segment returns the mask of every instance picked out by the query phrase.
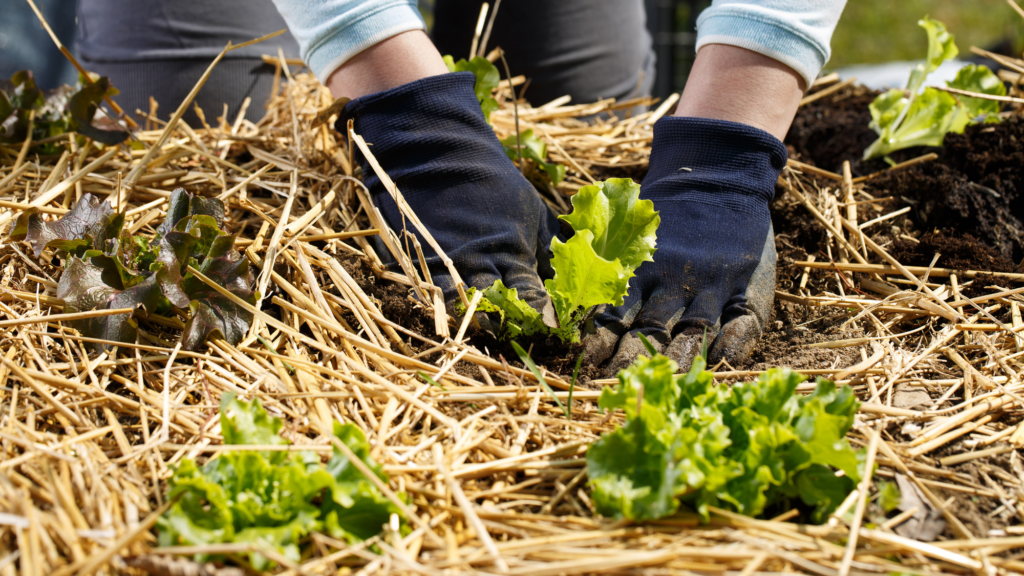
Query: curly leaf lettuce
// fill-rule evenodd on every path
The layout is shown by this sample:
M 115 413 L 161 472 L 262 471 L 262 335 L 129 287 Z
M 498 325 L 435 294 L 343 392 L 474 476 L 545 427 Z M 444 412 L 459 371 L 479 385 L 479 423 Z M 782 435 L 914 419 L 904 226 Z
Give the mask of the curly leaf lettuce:
M 709 506 L 722 507 L 753 516 L 761 513 L 769 505 L 784 498 L 799 498 L 813 509 L 812 516 L 817 522 L 826 518 L 854 487 L 861 475 L 861 459 L 845 439 L 858 405 L 848 385 L 838 391 L 832 382 L 819 379 L 815 393 L 804 397 L 793 395 L 803 376 L 786 369 L 773 369 L 762 375 L 756 382 L 717 387 L 702 358 L 697 358 L 689 374 L 675 375 L 678 366 L 662 354 L 650 358 L 642 357 L 618 375 L 619 384 L 603 391 L 599 403 L 603 409 L 623 409 L 627 424 L 604 436 L 588 450 L 588 473 L 596 506 L 603 515 L 634 520 L 650 520 L 674 514 L 681 502 L 689 503 L 707 520 Z
M 513 339 L 522 336 L 529 336 L 547 331 L 548 327 L 544 324 L 542 315 L 526 302 L 519 298 L 517 288 L 507 288 L 501 280 L 496 280 L 491 286 L 483 290 L 483 297 L 477 306 L 476 311 L 486 313 L 496 313 L 500 318 L 502 336 Z M 470 288 L 467 292 L 467 296 L 470 300 L 476 292 L 476 288 Z M 460 302 L 457 306 L 461 315 L 465 313 L 464 307 Z
M 948 82 L 949 87 L 971 92 L 1005 96 L 1006 92 L 1004 83 L 984 65 L 969 64 L 961 69 L 953 81 Z M 985 122 L 998 122 L 1001 105 L 998 101 L 958 95 L 957 100 L 963 105 L 967 118 L 972 119 L 985 115 Z
M 554 278 L 546 281 L 545 286 L 551 298 L 561 328 L 576 327 L 591 307 L 604 304 L 621 305 L 628 292 L 628 281 L 643 262 L 652 261 L 656 243 L 656 231 L 661 218 L 653 208 L 653 201 L 639 199 L 640 186 L 630 179 L 610 179 L 581 188 L 572 199 L 573 213 L 559 217 L 573 227 L 575 234 L 568 242 L 552 239 Z M 578 331 L 572 339 L 578 339 Z
M 36 86 L 32 72 L 28 70 L 15 72 L 9 80 L 0 80 L 0 143 L 20 143 L 29 136 L 28 130 L 31 123 L 33 140 L 41 140 L 68 132 L 75 132 L 106 145 L 117 145 L 129 137 L 128 132 L 118 129 L 100 129 L 93 124 L 100 101 L 105 97 L 117 95 L 118 91 L 110 83 L 108 78 L 91 74 L 88 80 L 80 76 L 78 90 L 66 85 L 44 92 Z M 52 154 L 60 151 L 61 143 L 49 143 L 33 147 L 35 153 Z M 34 122 L 28 122 L 31 112 L 35 112 Z
M 173 306 L 190 311 L 182 338 L 183 347 L 196 350 L 214 333 L 234 344 L 242 339 L 253 321 L 251 313 L 184 271 L 189 263 L 245 302 L 255 303 L 248 261 L 233 249 L 235 237 L 222 231 L 225 207 L 219 199 L 194 196 L 178 188 L 169 199 L 167 216 L 153 239 L 137 235 L 131 236 L 122 231 L 125 215 L 114 213 L 109 203 L 87 194 L 60 220 L 48 222 L 33 208 L 19 215 L 11 234 L 11 239 L 28 241 L 37 257 L 48 247 L 64 255 L 66 264 L 58 283 L 57 296 L 64 301 L 65 312 L 77 312 L 101 309 L 141 308 L 147 313 L 165 313 Z M 130 313 L 74 321 L 72 325 L 86 336 L 117 342 L 131 342 L 135 340 L 137 326 Z
M 864 160 L 884 156 L 894 151 L 915 146 L 940 146 L 948 132 L 961 133 L 971 121 L 999 122 L 1000 102 L 978 98 L 958 96 L 930 87 L 920 90 L 927 76 L 946 60 L 955 57 L 958 53 L 953 37 L 941 22 L 926 18 L 918 23 L 928 34 L 928 54 L 926 60 L 913 68 L 905 90 L 893 89 L 878 96 L 869 106 L 872 119 L 870 126 L 880 137 L 864 151 Z M 961 69 L 955 80 L 946 83 L 949 87 L 973 92 L 1003 96 L 1006 92 L 1004 84 L 985 66 L 972 64 Z
M 630 179 L 611 179 L 583 187 L 572 199 L 573 213 L 559 217 L 573 227 L 575 233 L 566 243 L 554 237 L 550 246 L 553 256 L 551 263 L 555 273 L 553 278 L 545 281 L 545 287 L 551 299 L 558 325 L 553 328 L 544 323 L 542 315 L 520 299 L 516 291 L 507 289 L 500 279 L 483 291 L 487 301 L 478 306 L 478 312 L 498 312 L 503 324 L 500 336 L 508 338 L 539 333 L 552 333 L 565 342 L 579 342 L 579 326 L 594 307 L 607 304 L 621 305 L 628 292 L 628 283 L 643 262 L 653 261 L 660 216 L 653 208 L 653 201 L 639 199 L 640 186 Z
M 258 399 L 248 403 L 237 400 L 233 394 L 226 394 L 222 400 L 220 421 L 225 444 L 240 446 L 239 450 L 224 452 L 201 467 L 191 459 L 183 460 L 170 480 L 168 498 L 181 497 L 157 522 L 160 546 L 190 545 L 195 546 L 222 543 L 253 543 L 259 548 L 272 549 L 295 563 L 301 560 L 301 548 L 310 532 L 321 531 L 353 543 L 374 536 L 398 509 L 369 482 L 340 451 L 336 450 L 325 466 L 313 452 L 259 451 L 245 450 L 244 445 L 286 445 L 291 443 L 279 436 L 282 420 L 266 414 Z M 388 479 L 369 455 L 369 446 L 362 432 L 353 425 L 335 422 L 334 434 L 383 481 Z M 275 565 L 262 554 L 254 551 L 246 554 L 249 562 L 256 571 L 266 571 Z M 194 558 L 201 563 L 212 559 L 211 555 L 201 554 Z
M 45 222 L 37 208 L 31 208 L 20 214 L 10 234 L 11 239 L 17 241 L 25 240 L 32 246 L 34 255 L 38 258 L 46 247 L 80 256 L 89 248 L 104 250 L 110 241 L 117 239 L 121 232 L 125 218 L 124 214 L 115 214 L 109 203 L 89 194 L 84 194 L 68 213 L 57 221 Z
M 916 64 L 912 70 L 908 81 L 907 92 L 916 93 L 923 83 L 928 75 L 937 69 L 945 61 L 956 57 L 959 53 L 953 35 L 949 33 L 944 24 L 936 20 L 932 20 L 926 16 L 917 24 L 925 30 L 928 41 L 927 55 L 924 62 Z

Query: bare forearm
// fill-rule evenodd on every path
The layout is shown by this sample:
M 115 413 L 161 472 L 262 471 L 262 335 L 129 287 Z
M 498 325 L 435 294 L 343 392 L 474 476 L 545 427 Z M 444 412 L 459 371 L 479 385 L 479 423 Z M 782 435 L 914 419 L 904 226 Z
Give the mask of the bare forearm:
M 356 98 L 396 87 L 431 76 L 448 73 L 447 66 L 427 35 L 423 31 L 415 30 L 396 35 L 374 45 L 356 55 L 330 74 L 326 83 L 334 97 Z
M 805 88 L 804 80 L 794 70 L 771 58 L 746 49 L 724 44 L 708 44 L 700 49 L 674 116 L 698 117 L 732 121 L 762 129 L 782 140 L 792 122 Z

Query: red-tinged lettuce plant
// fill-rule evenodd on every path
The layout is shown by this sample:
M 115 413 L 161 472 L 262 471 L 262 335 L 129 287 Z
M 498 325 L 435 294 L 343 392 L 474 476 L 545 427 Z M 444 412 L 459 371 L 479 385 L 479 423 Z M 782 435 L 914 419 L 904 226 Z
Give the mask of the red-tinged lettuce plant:
M 869 126 L 879 134 L 879 138 L 864 151 L 864 160 L 883 156 L 898 150 L 915 146 L 940 146 L 947 132 L 962 133 L 965 127 L 972 122 L 998 122 L 1001 104 L 997 101 L 951 94 L 932 87 L 921 88 L 927 76 L 937 69 L 944 61 L 955 57 L 959 53 L 952 36 L 942 23 L 926 17 L 917 23 L 926 31 L 928 38 L 927 59 L 913 68 L 906 89 L 892 89 L 878 96 L 870 105 L 872 120 Z M 1006 90 L 1001 80 L 985 66 L 971 64 L 961 69 L 954 80 L 946 83 L 950 88 L 1005 97 Z
M 56 221 L 44 221 L 36 208 L 30 209 L 20 215 L 11 233 L 11 239 L 28 241 L 38 258 L 47 247 L 64 257 L 65 266 L 58 283 L 57 295 L 64 303 L 64 311 L 69 313 L 103 309 L 141 308 L 146 314 L 163 314 L 175 307 L 189 314 L 182 336 L 183 347 L 190 350 L 198 349 L 211 334 L 218 334 L 233 344 L 239 342 L 251 325 L 252 314 L 186 271 L 188 264 L 245 302 L 256 303 L 248 262 L 233 249 L 235 237 L 223 231 L 224 207 L 220 200 L 191 195 L 178 188 L 169 198 L 166 217 L 153 238 L 130 234 L 123 229 L 125 215 L 114 212 L 109 203 L 86 193 L 65 216 Z M 73 321 L 71 325 L 85 336 L 118 342 L 135 342 L 137 324 L 130 313 Z
M 312 532 L 322 532 L 354 544 L 376 535 L 398 510 L 336 447 L 325 466 L 316 453 L 307 451 L 245 450 L 246 445 L 290 445 L 289 441 L 279 435 L 283 421 L 266 413 L 258 399 L 244 403 L 228 392 L 221 401 L 220 422 L 225 445 L 237 446 L 237 450 L 225 451 L 201 467 L 192 459 L 184 459 L 169 480 L 168 499 L 180 498 L 157 522 L 160 546 L 203 546 L 226 543 L 247 543 L 255 545 L 256 550 L 245 553 L 250 564 L 256 571 L 267 571 L 275 565 L 259 549 L 272 550 L 293 562 L 301 562 L 303 546 Z M 336 422 L 332 433 L 384 483 L 388 478 L 370 456 L 370 447 L 363 433 L 355 425 Z M 208 554 L 197 554 L 194 559 L 203 562 L 219 558 Z
M 94 77 L 91 82 L 81 81 L 77 90 L 69 86 L 63 86 L 44 93 L 36 85 L 31 71 L 24 70 L 15 73 L 9 80 L 0 80 L 0 143 L 21 143 L 29 136 L 28 131 L 32 125 L 32 140 L 40 140 L 69 132 L 76 132 L 105 145 L 119 144 L 128 138 L 128 133 L 119 129 L 106 130 L 96 127 L 93 122 L 100 103 L 104 97 L 119 94 L 106 77 Z M 40 146 L 37 151 L 47 154 L 57 152 L 59 144 L 52 143 Z M 35 113 L 34 120 L 30 123 L 30 114 Z
M 674 515 L 682 501 L 693 507 L 707 521 L 712 505 L 755 517 L 767 507 L 784 499 L 801 500 L 812 509 L 812 521 L 823 522 L 855 487 L 863 471 L 862 453 L 852 450 L 845 436 L 853 424 L 858 403 L 849 385 L 837 390 L 833 382 L 819 378 L 813 395 L 794 395 L 797 385 L 806 378 L 788 369 L 770 369 L 754 382 L 716 387 L 702 357 L 697 358 L 688 374 L 677 375 L 678 364 L 650 349 L 651 358 L 640 356 L 633 365 L 619 372 L 617 386 L 604 389 L 598 403 L 603 410 L 623 409 L 627 422 L 592 445 L 587 452 L 587 467 L 596 507 L 605 516 L 641 521 Z
M 573 212 L 559 218 L 570 224 L 576 233 L 565 243 L 554 237 L 550 246 L 553 256 L 551 263 L 555 273 L 553 278 L 545 281 L 545 287 L 551 299 L 557 321 L 557 328 L 552 328 L 545 324 L 540 313 L 518 297 L 517 290 L 508 288 L 499 280 L 483 291 L 485 298 L 477 308 L 479 312 L 494 313 L 500 317 L 501 337 L 508 338 L 538 334 L 554 334 L 564 342 L 579 342 L 581 325 L 596 307 L 602 305 L 621 305 L 628 293 L 628 283 L 641 263 L 653 260 L 660 217 L 653 207 L 653 201 L 639 199 L 640 186 L 630 179 L 610 179 L 583 187 L 572 198 Z M 469 289 L 470 297 L 476 289 Z

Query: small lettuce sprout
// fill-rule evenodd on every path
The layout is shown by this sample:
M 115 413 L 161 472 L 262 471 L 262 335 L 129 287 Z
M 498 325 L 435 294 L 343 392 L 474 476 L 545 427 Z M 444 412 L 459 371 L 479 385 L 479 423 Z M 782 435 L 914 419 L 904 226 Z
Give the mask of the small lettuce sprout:
M 942 23 L 926 17 L 917 23 L 926 31 L 928 38 L 928 54 L 924 62 L 913 67 L 906 89 L 892 89 L 878 96 L 870 105 L 871 120 L 870 126 L 880 137 L 864 151 L 864 160 L 880 157 L 901 149 L 917 146 L 940 146 L 948 132 L 962 133 L 967 124 L 974 122 L 999 122 L 1000 102 L 973 97 L 957 96 L 932 87 L 921 88 L 926 78 L 946 60 L 959 54 L 953 38 Z M 971 64 L 961 69 L 953 81 L 946 84 L 951 88 L 972 92 L 1002 96 L 1006 94 L 1005 86 L 991 70 L 984 66 Z

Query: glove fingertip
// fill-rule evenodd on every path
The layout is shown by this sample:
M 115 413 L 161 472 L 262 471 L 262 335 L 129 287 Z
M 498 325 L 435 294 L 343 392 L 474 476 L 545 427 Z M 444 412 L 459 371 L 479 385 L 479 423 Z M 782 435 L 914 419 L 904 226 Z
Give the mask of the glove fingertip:
M 621 370 L 633 364 L 639 355 L 649 356 L 650 353 L 643 341 L 638 337 L 636 332 L 631 332 L 624 335 L 619 342 L 617 350 L 605 370 L 608 377 L 613 377 Z M 660 353 L 663 349 L 663 345 L 660 339 L 656 337 L 648 336 L 648 340 L 655 349 L 655 351 Z
M 716 363 L 724 359 L 731 365 L 736 366 L 747 360 L 759 341 L 763 331 L 762 327 L 756 316 L 752 314 L 737 317 L 724 325 L 719 335 L 715 340 L 711 348 L 709 356 L 709 363 Z

